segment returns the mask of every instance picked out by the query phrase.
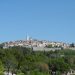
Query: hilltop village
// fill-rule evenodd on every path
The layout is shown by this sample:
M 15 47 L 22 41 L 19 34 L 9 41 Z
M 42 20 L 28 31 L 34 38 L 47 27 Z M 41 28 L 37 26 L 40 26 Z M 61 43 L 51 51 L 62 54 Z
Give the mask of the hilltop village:
M 61 42 L 54 42 L 43 40 L 41 40 L 33 39 L 27 36 L 26 40 L 19 40 L 15 41 L 5 42 L 3 44 L 3 49 L 9 48 L 10 47 L 19 46 L 24 47 L 33 48 L 33 50 L 37 51 L 38 50 L 42 50 L 40 51 L 45 50 L 47 51 L 48 49 L 49 51 L 52 50 L 61 50 L 61 48 L 65 49 L 70 47 L 70 44 L 65 43 Z

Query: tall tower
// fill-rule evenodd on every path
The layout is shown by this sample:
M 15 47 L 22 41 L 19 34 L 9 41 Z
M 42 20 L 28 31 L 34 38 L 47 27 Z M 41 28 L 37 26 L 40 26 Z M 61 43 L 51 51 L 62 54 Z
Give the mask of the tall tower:
M 27 33 L 26 40 L 27 41 L 29 41 L 29 37 Z

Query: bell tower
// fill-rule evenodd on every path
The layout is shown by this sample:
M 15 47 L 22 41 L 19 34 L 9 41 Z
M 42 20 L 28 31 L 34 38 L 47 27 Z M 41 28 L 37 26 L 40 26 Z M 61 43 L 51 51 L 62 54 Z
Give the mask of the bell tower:
M 26 41 L 29 41 L 29 37 L 27 33 L 26 37 Z

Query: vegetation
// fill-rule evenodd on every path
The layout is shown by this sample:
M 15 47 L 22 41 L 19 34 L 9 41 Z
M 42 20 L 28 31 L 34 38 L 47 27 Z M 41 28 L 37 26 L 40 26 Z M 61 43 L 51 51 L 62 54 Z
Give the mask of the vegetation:
M 4 75 L 3 74 L 4 71 L 11 72 L 12 72 L 12 74 L 13 75 L 13 73 L 15 73 L 18 75 L 50 75 L 54 72 L 56 72 L 57 75 L 62 75 L 60 74 L 68 71 L 71 69 L 75 69 L 75 51 L 69 50 L 54 51 L 46 52 L 45 51 L 43 52 L 37 51 L 39 52 L 35 52 L 31 49 L 22 47 L 11 47 L 13 48 L 5 49 L 0 48 L 0 75 Z

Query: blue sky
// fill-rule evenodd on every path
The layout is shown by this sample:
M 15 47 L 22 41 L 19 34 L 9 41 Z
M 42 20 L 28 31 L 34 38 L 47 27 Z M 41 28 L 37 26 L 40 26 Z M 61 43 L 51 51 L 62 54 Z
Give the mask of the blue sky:
M 75 42 L 75 0 L 0 0 L 0 42 L 8 41 L 12 40 L 25 39 L 26 37 L 27 32 L 28 34 L 28 35 L 34 38 L 41 39 L 49 40 L 54 41 L 59 41 L 68 42 L 72 43 L 70 42 Z

